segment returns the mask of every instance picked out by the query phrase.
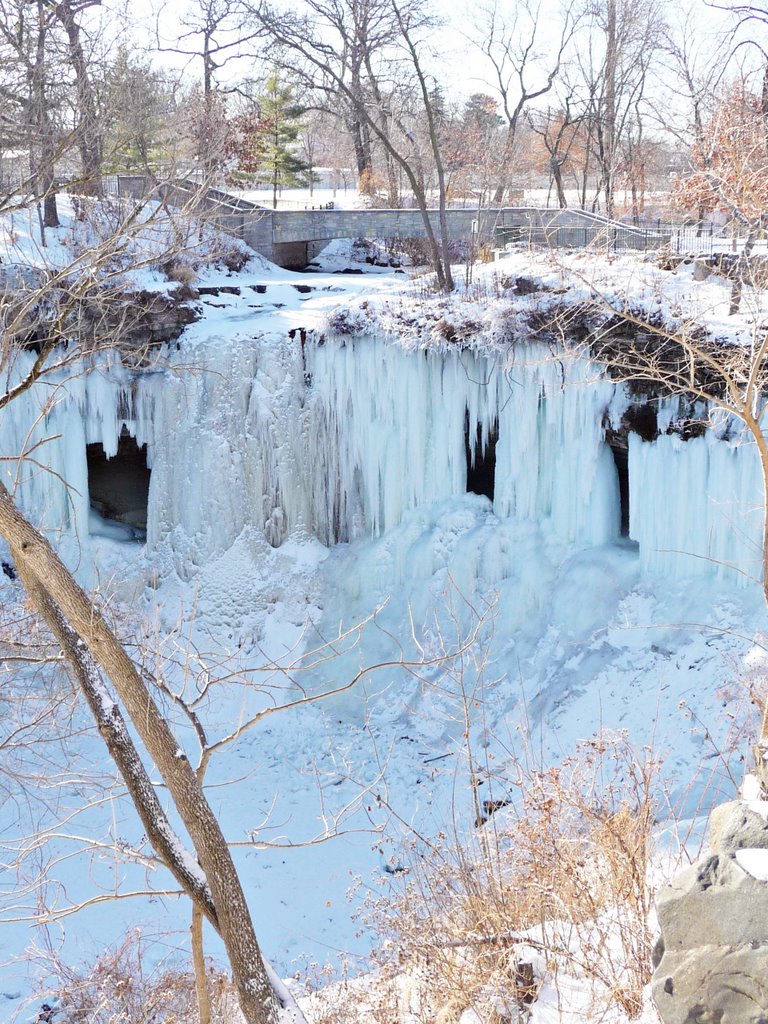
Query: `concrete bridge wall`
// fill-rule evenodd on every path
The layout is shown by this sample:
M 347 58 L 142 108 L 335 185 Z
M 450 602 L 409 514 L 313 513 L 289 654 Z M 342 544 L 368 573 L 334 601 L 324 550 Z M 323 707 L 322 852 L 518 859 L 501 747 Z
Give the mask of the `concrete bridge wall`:
M 325 239 L 368 237 L 426 237 L 426 230 L 421 213 L 413 209 L 392 210 L 388 209 L 372 210 L 353 210 L 277 211 L 272 213 L 273 237 L 275 243 Z M 447 214 L 449 236 L 456 240 L 467 239 L 471 236 L 473 222 L 478 221 L 481 233 L 488 236 L 502 210 L 484 211 L 479 218 L 476 210 L 450 210 Z M 430 210 L 429 215 L 433 232 L 439 237 L 438 210 Z
M 580 248 L 595 244 L 609 245 L 623 249 L 641 249 L 656 248 L 669 240 L 669 234 L 650 233 L 578 210 L 555 210 L 531 208 L 497 208 L 484 210 L 452 209 L 446 212 L 449 237 L 455 241 L 469 240 L 475 230 L 480 243 L 492 243 L 497 237 L 504 241 L 518 241 L 536 246 Z M 362 210 L 266 211 L 265 220 L 271 220 L 272 238 L 272 260 L 284 266 L 306 265 L 306 255 L 299 247 L 307 242 L 351 237 L 422 238 L 426 236 L 424 221 L 418 210 Z M 246 227 L 243 238 L 266 255 L 268 224 L 259 222 Z M 439 215 L 437 210 L 429 210 L 431 229 L 439 238 Z
M 176 206 L 187 206 L 193 214 L 203 211 L 220 229 L 238 236 L 259 253 L 282 266 L 299 269 L 307 265 L 313 244 L 339 238 L 422 238 L 427 234 L 420 211 L 414 209 L 274 211 L 213 188 L 201 193 L 193 185 L 183 182 L 161 186 L 166 200 Z M 669 240 L 669 234 L 650 233 L 579 210 L 557 210 L 519 207 L 487 209 L 481 212 L 471 209 L 451 209 L 447 211 L 449 237 L 454 240 L 469 240 L 475 229 L 480 243 L 492 242 L 497 238 L 542 246 L 578 248 L 599 244 L 625 249 L 655 248 Z M 120 182 L 122 195 L 138 195 L 147 185 L 139 175 Z M 429 210 L 430 222 L 435 235 L 439 236 L 438 210 Z

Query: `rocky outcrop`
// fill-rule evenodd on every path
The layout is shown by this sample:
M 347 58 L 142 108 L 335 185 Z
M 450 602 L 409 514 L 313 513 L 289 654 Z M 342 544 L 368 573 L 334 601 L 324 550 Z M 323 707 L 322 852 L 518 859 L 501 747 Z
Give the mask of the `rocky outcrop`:
M 177 340 L 188 325 L 200 318 L 200 307 L 190 301 L 198 297 L 197 292 L 182 285 L 169 292 L 137 290 L 100 283 L 84 287 L 81 280 L 73 284 L 64 278 L 54 280 L 44 269 L 20 265 L 1 265 L 0 270 L 0 312 L 6 333 L 16 344 L 39 351 L 44 345 L 66 345 L 75 338 L 83 352 L 107 347 L 117 349 L 129 362 L 140 363 L 149 349 Z
M 664 1024 L 768 1024 L 768 821 L 766 804 L 735 801 L 718 807 L 712 817 L 711 853 L 678 876 L 656 899 L 662 937 L 654 953 L 653 998 Z
M 81 297 L 73 304 L 64 329 L 75 327 L 81 343 L 95 347 L 103 347 L 107 340 L 124 355 L 148 346 L 152 347 L 176 340 L 187 326 L 200 318 L 200 309 L 188 302 L 189 296 L 187 288 L 179 288 L 169 294 L 163 292 L 112 290 L 101 288 Z

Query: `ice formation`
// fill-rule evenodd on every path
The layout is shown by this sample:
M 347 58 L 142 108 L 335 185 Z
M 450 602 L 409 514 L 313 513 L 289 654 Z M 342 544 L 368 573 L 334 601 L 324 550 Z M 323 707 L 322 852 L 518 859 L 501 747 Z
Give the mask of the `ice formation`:
M 761 565 L 763 501 L 760 469 L 754 444 L 738 429 L 728 441 L 709 429 L 703 436 L 686 441 L 674 434 L 662 435 L 653 443 L 642 442 L 637 435 L 630 435 L 629 459 L 631 535 L 639 544 L 641 569 L 675 578 L 704 574 L 726 575 L 744 582 L 760 579 Z
M 185 579 L 229 549 L 246 530 L 258 532 L 276 547 L 294 533 L 315 536 L 325 544 L 387 533 L 399 524 L 407 511 L 463 494 L 467 483 L 467 437 L 472 458 L 479 458 L 496 425 L 494 512 L 497 518 L 536 522 L 552 541 L 582 549 L 619 540 L 620 496 L 616 466 L 604 435 L 606 423 L 617 423 L 630 398 L 589 362 L 561 358 L 539 343 L 516 347 L 509 354 L 481 355 L 465 350 L 407 352 L 384 338 L 360 337 L 324 343 L 269 337 L 257 340 L 211 339 L 197 349 L 191 365 L 188 353 L 172 352 L 163 368 L 137 373 L 124 368 L 115 354 L 103 358 L 86 374 L 73 367 L 35 386 L 0 414 L 1 476 L 27 510 L 50 531 L 66 530 L 69 560 L 88 562 L 88 482 L 85 445 L 100 441 L 107 455 L 115 454 L 122 429 L 147 446 L 151 472 L 147 545 L 162 573 L 174 570 Z M 629 445 L 630 538 L 638 543 L 641 568 L 679 578 L 699 572 L 758 576 L 762 503 L 754 448 L 734 429 L 725 441 L 722 429 L 686 442 L 671 434 L 648 443 L 632 433 Z M 504 576 L 507 554 L 488 567 L 486 577 Z M 33 453 L 31 460 L 16 461 L 21 452 Z

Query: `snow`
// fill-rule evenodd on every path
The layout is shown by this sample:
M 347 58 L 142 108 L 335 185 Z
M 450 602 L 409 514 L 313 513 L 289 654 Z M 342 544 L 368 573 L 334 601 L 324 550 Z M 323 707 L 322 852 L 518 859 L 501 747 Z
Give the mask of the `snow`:
M 762 808 L 765 803 L 762 798 L 762 787 L 757 777 L 752 773 L 747 773 L 743 780 L 740 793 L 741 799 L 747 802 L 768 820 L 768 806 L 763 814 Z
M 358 876 L 366 886 L 399 851 L 388 844 L 397 820 L 427 837 L 447 828 L 471 833 L 473 790 L 467 765 L 469 751 L 482 751 L 483 796 L 507 797 L 515 756 L 556 763 L 599 728 L 623 730 L 664 757 L 665 800 L 678 819 L 694 819 L 739 780 L 739 747 L 731 748 L 723 701 L 735 710 L 743 659 L 764 615 L 756 585 L 761 507 L 753 450 L 732 424 L 687 442 L 667 434 L 652 442 L 629 439 L 630 539 L 619 538 L 619 486 L 603 426 L 618 423 L 630 397 L 586 359 L 561 360 L 547 344 L 523 338 L 526 315 L 553 300 L 546 293 L 514 298 L 498 278 L 524 274 L 557 289 L 570 273 L 575 300 L 598 287 L 619 301 L 625 290 L 676 315 L 707 310 L 714 330 L 734 341 L 748 340 L 757 296 L 741 318 L 726 318 L 727 286 L 631 259 L 540 258 L 519 252 L 479 275 L 475 290 L 443 301 L 391 271 L 345 278 L 350 249 L 336 242 L 313 275 L 296 275 L 255 260 L 238 274 L 200 266 L 197 284 L 238 286 L 241 294 L 201 297 L 202 316 L 156 364 L 134 377 L 114 354 L 102 354 L 87 375 L 71 364 L 0 413 L 0 472 L 28 512 L 43 523 L 81 579 L 115 602 L 122 635 L 149 646 L 148 663 L 204 717 L 213 743 L 267 708 L 344 684 L 365 666 L 380 665 L 347 693 L 263 719 L 212 762 L 205 781 L 235 853 L 265 952 L 282 976 L 343 953 L 363 965 L 372 941 L 351 918 L 344 894 Z M 51 755 L 52 770 L 66 771 L 57 799 L 39 803 L 39 819 L 54 834 L 70 813 L 84 840 L 49 839 L 45 851 L 63 910 L 93 892 L 146 886 L 140 830 L 123 796 L 108 788 L 99 741 L 77 716 L 70 745 L 87 768 L 74 777 L 62 752 Z M 123 427 L 148 449 L 151 472 L 146 549 L 89 511 L 85 444 L 98 442 L 113 455 Z M 184 945 L 188 906 L 171 896 L 89 908 L 53 928 L 66 958 L 86 960 L 137 921 L 160 942 Z M 31 986 L 24 950 L 41 937 L 34 920 L 16 921 L 14 868 L 1 869 L 0 959 L 10 1018 Z M 498 422 L 495 498 L 466 493 L 465 417 L 484 445 Z M 563 976 L 540 992 L 532 1021 L 542 1024 L 592 1012 L 583 980 Z M 182 749 L 195 764 L 193 733 L 179 710 L 169 705 Z M 19 586 L 2 576 L 0 596 L 9 609 L 22 601 Z M 67 260 L 66 228 L 51 237 L 48 258 Z M 468 349 L 446 341 L 444 321 L 473 336 Z M 471 655 L 434 662 L 475 633 Z M 95 778 L 110 796 L 81 808 Z M 31 254 L 18 219 L 14 228 L 18 260 Z M 4 829 L 18 831 L 13 801 L 0 812 Z M 137 282 L 160 289 L 160 275 L 144 268 Z M 660 403 L 660 423 L 675 417 L 674 403 Z M 35 463 L 15 459 L 36 444 Z M 113 849 L 88 852 L 92 837 Z M 4 861 L 14 860 L 18 847 L 6 843 Z M 32 802 L 46 789 L 35 780 Z
M 736 863 L 749 875 L 759 881 L 764 882 L 768 882 L 768 851 L 764 849 L 742 849 L 735 852 Z
M 317 209 L 326 208 L 330 203 L 334 209 L 357 209 L 366 206 L 365 198 L 354 188 L 345 188 L 342 182 L 336 188 L 325 186 L 315 186 L 310 193 L 310 188 L 286 188 L 279 191 L 277 201 L 277 209 Z M 271 208 L 273 204 L 273 193 L 271 187 L 240 190 L 228 190 L 233 194 L 237 195 L 248 201 Z

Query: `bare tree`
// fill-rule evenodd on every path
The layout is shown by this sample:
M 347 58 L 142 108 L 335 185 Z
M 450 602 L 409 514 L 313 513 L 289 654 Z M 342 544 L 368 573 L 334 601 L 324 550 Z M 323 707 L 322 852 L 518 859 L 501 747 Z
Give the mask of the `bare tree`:
M 324 109 L 320 110 L 315 109 L 313 113 L 312 124 L 317 127 L 312 129 L 317 132 L 316 155 L 313 161 L 316 165 L 328 168 L 333 177 L 333 191 L 335 195 L 339 185 L 345 190 L 354 183 L 355 177 L 356 161 L 353 137 L 347 129 L 345 121 L 333 112 Z
M 488 206 L 498 182 L 501 164 L 504 159 L 504 146 L 503 123 L 496 98 L 482 93 L 474 93 L 468 99 L 460 113 L 451 118 L 444 147 L 446 162 L 450 170 L 450 194 L 453 199 L 458 198 L 482 206 Z
M 602 194 L 606 216 L 612 218 L 614 214 L 616 179 L 621 158 L 621 146 L 626 139 L 631 125 L 636 123 L 638 109 L 644 98 L 650 70 L 658 56 L 662 39 L 662 18 L 656 0 L 641 0 L 637 4 L 625 0 L 602 0 L 592 8 L 585 41 L 587 45 L 579 50 L 579 67 L 590 105 L 591 148 L 598 163 L 600 176 L 596 199 Z
M 250 15 L 277 47 L 276 65 L 299 76 L 307 87 L 326 95 L 336 95 L 360 116 L 392 162 L 405 175 L 422 218 L 431 261 L 439 290 L 453 290 L 446 217 L 446 177 L 442 161 L 440 133 L 433 102 L 434 92 L 423 62 L 424 39 L 433 23 L 422 0 L 365 0 L 377 6 L 380 20 L 387 15 L 397 30 L 389 35 L 390 57 L 388 63 L 383 53 L 374 68 L 372 51 L 364 62 L 366 103 L 361 104 L 357 86 L 348 73 L 348 29 L 340 30 L 339 11 L 348 11 L 348 4 L 357 5 L 361 0 L 343 0 L 327 7 L 319 0 L 308 0 L 306 7 L 310 14 L 274 9 L 265 2 L 253 3 Z M 393 94 L 385 84 L 390 80 L 402 82 L 410 75 L 412 100 L 427 125 L 428 153 L 436 168 L 439 215 L 438 234 L 430 219 L 424 156 L 419 146 L 414 123 L 407 120 L 403 112 L 393 108 Z
M 527 115 L 527 120 L 533 130 L 541 139 L 546 151 L 550 180 L 554 183 L 560 209 L 568 206 L 564 182 L 564 167 L 571 160 L 585 116 L 583 112 L 574 111 L 572 106 L 574 95 L 570 90 L 563 98 L 562 105 L 558 108 L 547 107 L 544 111 L 535 113 L 531 111 Z
M 170 46 L 158 43 L 158 52 L 172 52 L 202 61 L 202 76 L 203 92 L 206 97 L 220 87 L 219 74 L 227 65 L 246 56 L 243 47 L 254 38 L 254 34 L 243 30 L 242 22 L 244 12 L 239 0 L 194 0 L 181 15 L 181 26 L 183 31 L 178 34 L 175 44 Z
M 768 203 L 768 147 L 762 97 L 751 90 L 747 82 L 743 80 L 733 84 L 718 102 L 710 120 L 702 126 L 702 138 L 694 153 L 694 167 L 691 173 L 677 180 L 675 191 L 681 205 L 699 210 L 721 209 L 746 230 L 746 240 L 737 266 L 734 270 L 730 314 L 739 310 L 743 281 L 749 282 L 753 270 L 750 259 L 759 234 L 764 230 Z
M 493 69 L 493 83 L 501 98 L 502 109 L 507 125 L 503 166 L 505 171 L 498 181 L 493 202 L 500 205 L 510 187 L 516 164 L 516 139 L 524 111 L 535 101 L 550 92 L 560 73 L 570 43 L 580 18 L 574 3 L 567 4 L 560 14 L 560 24 L 552 46 L 549 35 L 545 44 L 541 19 L 543 14 L 541 4 L 521 0 L 510 10 L 501 10 L 497 3 L 486 9 L 479 24 L 480 38 L 478 44 Z
M 31 602 L 55 637 L 123 779 L 160 860 L 219 934 L 227 951 L 243 1016 L 251 1024 L 273 1024 L 287 995 L 276 996 L 256 939 L 250 912 L 225 838 L 204 793 L 201 779 L 172 733 L 146 683 L 95 602 L 80 587 L 40 532 L 22 515 L 6 487 L 0 483 L 0 535 L 6 541 Z M 0 304 L 3 332 L 0 354 L 6 388 L 0 399 L 2 409 L 46 376 L 121 338 L 120 324 L 129 325 L 121 308 L 127 300 L 123 288 L 111 288 L 110 279 L 127 268 L 119 259 L 123 251 L 130 266 L 130 236 L 147 231 L 146 214 L 150 211 L 140 204 L 97 244 L 91 243 L 73 263 L 54 273 L 28 272 L 27 287 L 14 293 L 6 291 Z M 140 754 L 123 722 L 122 705 L 143 746 L 163 778 L 191 842 L 191 852 L 170 825 L 159 804 Z M 16 358 L 31 336 L 38 351 L 36 357 L 19 377 Z M 96 303 L 97 316 L 83 315 L 83 303 Z M 178 247 L 172 242 L 168 253 L 156 252 L 151 259 L 161 261 Z M 104 686 L 102 671 L 113 686 L 116 697 Z M 88 322 L 98 331 L 95 339 L 89 335 Z M 31 452 L 20 452 L 20 459 L 35 457 Z
M 205 179 L 210 182 L 221 168 L 225 148 L 222 132 L 222 119 L 229 87 L 224 85 L 221 73 L 246 57 L 252 57 L 247 45 L 257 34 L 244 28 L 244 9 L 240 0 L 192 0 L 183 12 L 180 19 L 182 31 L 174 36 L 172 42 L 161 39 L 159 15 L 156 30 L 158 52 L 178 54 L 189 58 L 190 62 L 199 61 L 202 66 L 202 89 L 194 92 L 192 128 Z
M 661 104 L 655 119 L 684 149 L 692 166 L 697 163 L 710 165 L 711 149 L 706 140 L 706 126 L 711 118 L 721 82 L 727 71 L 731 40 L 723 36 L 713 39 L 704 36 L 698 29 L 695 12 L 687 11 L 677 22 L 671 22 L 666 26 L 662 48 L 662 66 L 666 73 L 666 86 L 673 102 Z M 698 230 L 700 234 L 706 210 L 701 205 L 697 210 Z
M 321 130 L 317 118 L 308 116 L 303 123 L 299 138 L 301 155 L 306 166 L 307 181 L 309 188 L 310 197 L 312 197 L 317 176 L 316 172 L 318 147 L 322 140 Z
M 102 142 L 101 123 L 88 60 L 84 46 L 80 18 L 88 8 L 100 5 L 101 0 L 43 0 L 63 29 L 68 41 L 68 59 L 74 74 L 76 89 L 76 136 L 82 162 L 83 187 L 86 194 L 97 196 L 102 195 Z
M 43 0 L 30 4 L 13 0 L 4 0 L 0 7 L 0 56 L 2 60 L 2 82 L 0 89 L 6 112 L 5 132 L 10 133 L 17 146 L 26 146 L 29 153 L 30 187 L 43 205 L 41 220 L 42 228 L 59 226 L 54 185 L 55 160 L 61 155 L 56 137 L 63 139 L 67 135 L 54 123 L 53 108 L 57 101 L 55 94 L 63 91 L 60 74 L 53 66 L 55 21 Z M 45 244 L 45 233 L 43 229 L 40 240 Z
M 134 803 L 153 840 L 155 851 L 222 937 L 231 966 L 241 1008 L 248 1024 L 275 1024 L 278 1006 L 260 951 L 243 891 L 226 841 L 195 772 L 169 728 L 143 679 L 97 608 L 78 585 L 43 536 L 18 511 L 5 487 L 0 483 L 0 533 L 9 546 L 30 598 L 56 637 L 126 783 Z M 189 856 L 161 812 L 151 784 L 124 725 L 118 707 L 102 685 L 95 664 L 108 675 L 141 740 L 161 774 L 194 847 L 195 858 Z

